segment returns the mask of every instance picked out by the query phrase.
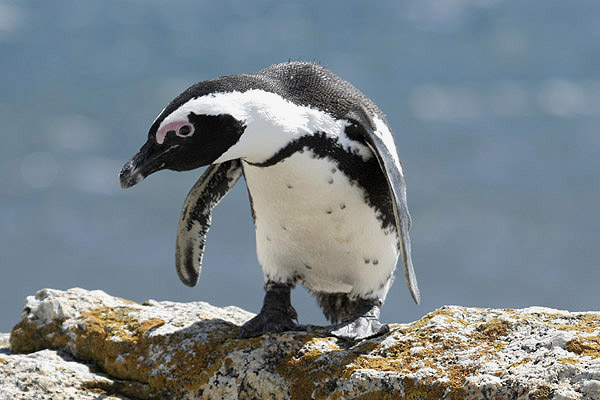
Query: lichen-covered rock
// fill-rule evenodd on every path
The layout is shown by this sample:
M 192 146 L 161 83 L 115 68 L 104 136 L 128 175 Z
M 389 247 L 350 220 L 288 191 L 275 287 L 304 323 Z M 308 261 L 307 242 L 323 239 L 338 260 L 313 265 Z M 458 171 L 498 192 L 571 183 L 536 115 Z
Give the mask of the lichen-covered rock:
M 64 353 L 54 350 L 42 350 L 28 354 L 10 354 L 8 348 L 9 334 L 0 334 L 0 400 L 65 400 L 69 399 L 86 400 L 92 400 L 101 398 L 105 400 L 126 400 L 125 396 L 111 395 L 102 390 L 86 387 L 86 382 L 97 382 L 97 386 L 104 385 L 108 388 L 116 384 L 113 380 L 93 371 L 93 367 L 74 360 Z
M 307 326 L 307 331 L 265 335 L 255 339 L 236 339 L 238 328 L 253 315 L 235 307 L 217 308 L 205 303 L 179 303 L 150 301 L 140 304 L 112 297 L 102 292 L 77 289 L 62 291 L 47 289 L 27 298 L 22 321 L 13 328 L 10 338 L 11 352 L 0 350 L 0 394 L 10 389 L 14 398 L 62 398 L 58 397 L 28 397 L 31 393 L 19 397 L 20 379 L 5 377 L 20 373 L 37 389 L 44 386 L 32 365 L 38 363 L 70 364 L 65 373 L 75 374 L 78 384 L 65 384 L 65 389 L 88 390 L 89 397 L 78 394 L 72 398 L 98 398 L 100 394 L 147 399 L 414 399 L 600 399 L 600 312 L 576 313 L 536 307 L 518 310 L 501 310 L 458 307 L 444 307 L 413 323 L 393 325 L 393 331 L 380 338 L 353 343 L 328 337 L 324 328 Z M 31 367 L 14 368 L 28 359 Z M 102 375 L 89 370 L 88 364 L 95 365 Z M 72 357 L 82 363 L 78 364 L 64 357 Z

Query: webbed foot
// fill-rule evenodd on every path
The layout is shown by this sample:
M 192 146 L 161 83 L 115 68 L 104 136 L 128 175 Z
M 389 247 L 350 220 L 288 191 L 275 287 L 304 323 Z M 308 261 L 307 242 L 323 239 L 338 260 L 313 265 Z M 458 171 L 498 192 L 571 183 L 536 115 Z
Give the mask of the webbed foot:
M 333 326 L 330 334 L 338 338 L 357 341 L 379 336 L 390 331 L 389 325 L 383 324 L 379 321 L 380 309 L 382 302 L 378 299 L 372 299 L 366 300 L 360 299 L 358 307 L 353 315 L 345 319 L 339 324 Z
M 297 311 L 292 307 L 290 297 L 290 285 L 280 283 L 268 282 L 265 286 L 266 292 L 262 309 L 259 314 L 244 324 L 240 329 L 239 338 L 249 338 L 259 336 L 266 333 L 274 333 L 286 331 L 303 330 L 293 321 L 297 321 Z

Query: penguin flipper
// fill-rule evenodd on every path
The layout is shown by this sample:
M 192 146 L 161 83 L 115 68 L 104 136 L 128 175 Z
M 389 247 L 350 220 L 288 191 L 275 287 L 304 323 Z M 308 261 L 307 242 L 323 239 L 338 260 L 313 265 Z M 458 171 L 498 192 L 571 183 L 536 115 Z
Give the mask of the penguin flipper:
M 407 205 L 406 184 L 391 132 L 383 120 L 380 126 L 369 118 L 366 110 L 359 108 L 348 113 L 347 118 L 351 123 L 357 124 L 365 138 L 368 145 L 375 156 L 386 178 L 392 201 L 396 227 L 399 239 L 399 247 L 403 263 L 405 280 L 410 293 L 416 304 L 420 304 L 420 294 L 411 256 L 411 246 L 409 232 L 411 221 Z
M 210 165 L 194 185 L 188 194 L 184 203 L 179 224 L 176 242 L 176 270 L 181 281 L 188 286 L 195 286 L 199 278 L 207 233 L 210 227 L 212 210 L 236 183 L 242 174 L 241 160 L 236 159 L 222 163 Z

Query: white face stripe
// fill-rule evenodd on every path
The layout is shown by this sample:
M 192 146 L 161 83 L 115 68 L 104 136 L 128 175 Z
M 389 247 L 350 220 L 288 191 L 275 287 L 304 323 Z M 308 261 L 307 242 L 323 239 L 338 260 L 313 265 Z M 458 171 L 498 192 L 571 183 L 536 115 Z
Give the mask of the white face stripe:
M 388 150 L 391 154 L 396 165 L 402 176 L 404 175 L 395 144 L 392 134 L 386 124 L 378 117 L 374 117 L 373 120 L 375 124 L 376 129 L 374 133 L 381 139 Z
M 192 99 L 181 106 L 162 121 L 157 131 L 170 124 L 183 121 L 187 122 L 187 116 L 191 113 L 209 115 L 229 114 L 246 125 L 246 129 L 238 142 L 218 158 L 215 162 L 222 162 L 233 159 L 242 158 L 252 162 L 260 162 L 266 160 L 291 141 L 299 137 L 313 134 L 317 132 L 323 132 L 332 137 L 337 137 L 341 145 L 348 149 L 355 151 L 366 160 L 371 158 L 372 154 L 368 148 L 347 138 L 344 132 L 349 122 L 343 119 L 335 119 L 329 114 L 320 110 L 306 106 L 297 105 L 276 94 L 262 90 L 255 89 L 244 92 L 235 92 L 216 93 Z
M 165 111 L 166 107 L 164 107 L 159 114 L 158 114 L 153 122 L 153 124 L 156 123 L 156 122 L 160 116 L 161 116 L 164 111 Z

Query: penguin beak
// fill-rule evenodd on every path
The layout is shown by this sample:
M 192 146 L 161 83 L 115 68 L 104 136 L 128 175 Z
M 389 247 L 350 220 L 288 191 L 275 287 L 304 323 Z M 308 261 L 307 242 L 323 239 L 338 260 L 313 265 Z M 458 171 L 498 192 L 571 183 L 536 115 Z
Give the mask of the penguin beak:
M 164 149 L 148 141 L 147 141 L 137 153 L 124 165 L 119 174 L 121 187 L 124 189 L 130 188 L 140 182 L 149 175 L 164 168 L 166 156 L 180 145 L 173 145 Z

